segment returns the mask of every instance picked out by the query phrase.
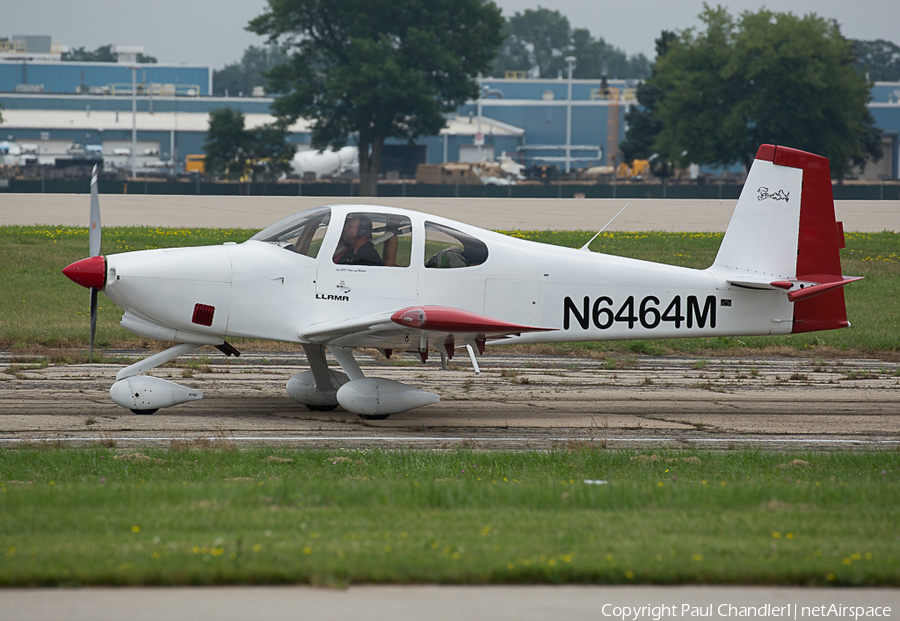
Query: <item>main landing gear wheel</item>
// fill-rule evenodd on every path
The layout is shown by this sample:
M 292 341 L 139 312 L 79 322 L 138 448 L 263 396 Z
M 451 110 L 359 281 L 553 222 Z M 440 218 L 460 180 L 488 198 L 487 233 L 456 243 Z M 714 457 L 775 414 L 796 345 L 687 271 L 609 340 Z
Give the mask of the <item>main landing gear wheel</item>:
M 137 415 L 151 415 L 157 412 L 159 408 L 154 409 L 130 409 L 130 411 Z
M 359 417 L 364 420 L 384 420 L 386 419 L 391 415 L 387 414 L 376 415 L 370 414 L 358 414 Z
M 339 406 L 335 405 L 307 405 L 306 406 L 308 410 L 315 411 L 332 411 L 334 410 Z

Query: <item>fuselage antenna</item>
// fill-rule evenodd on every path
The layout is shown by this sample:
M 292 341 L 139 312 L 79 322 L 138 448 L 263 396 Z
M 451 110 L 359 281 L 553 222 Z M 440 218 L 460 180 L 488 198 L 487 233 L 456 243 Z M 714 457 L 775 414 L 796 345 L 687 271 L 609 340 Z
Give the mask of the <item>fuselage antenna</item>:
M 627 208 L 628 204 L 625 204 L 606 224 L 606 225 L 599 230 L 585 245 L 580 248 L 581 251 L 585 251 L 589 252 L 589 245 L 611 224 L 616 217 L 620 214 Z

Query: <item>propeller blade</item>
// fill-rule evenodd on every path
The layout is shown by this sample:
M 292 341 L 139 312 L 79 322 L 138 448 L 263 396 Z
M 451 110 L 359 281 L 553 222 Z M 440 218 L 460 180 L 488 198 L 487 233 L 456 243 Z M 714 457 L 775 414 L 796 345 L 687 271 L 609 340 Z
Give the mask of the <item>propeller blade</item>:
M 89 257 L 96 257 L 100 255 L 102 232 L 99 203 L 98 178 L 98 168 L 95 164 L 92 171 L 91 183 L 90 225 L 89 234 Z M 90 309 L 90 330 L 89 353 L 89 363 L 93 363 L 93 351 L 96 332 L 98 301 L 99 290 L 91 286 Z
M 95 338 L 97 318 L 98 296 L 99 290 L 91 287 L 90 292 L 91 292 L 90 305 L 90 332 L 89 355 L 89 363 L 93 363 L 93 350 Z
M 89 234 L 89 241 L 90 257 L 98 256 L 100 254 L 101 242 L 101 224 L 98 191 L 98 170 L 96 165 L 92 169 L 91 186 L 90 227 Z

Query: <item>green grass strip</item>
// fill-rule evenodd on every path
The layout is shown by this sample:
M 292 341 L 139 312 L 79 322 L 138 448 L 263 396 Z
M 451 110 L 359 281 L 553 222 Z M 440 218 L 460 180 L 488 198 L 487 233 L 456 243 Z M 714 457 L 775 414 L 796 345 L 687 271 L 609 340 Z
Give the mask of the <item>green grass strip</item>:
M 636 453 L 592 450 L 513 453 L 469 451 L 179 450 L 49 449 L 0 450 L 0 586 L 115 585 L 431 583 L 446 584 L 536 583 L 661 584 L 900 585 L 900 451 L 791 454 L 749 451 Z

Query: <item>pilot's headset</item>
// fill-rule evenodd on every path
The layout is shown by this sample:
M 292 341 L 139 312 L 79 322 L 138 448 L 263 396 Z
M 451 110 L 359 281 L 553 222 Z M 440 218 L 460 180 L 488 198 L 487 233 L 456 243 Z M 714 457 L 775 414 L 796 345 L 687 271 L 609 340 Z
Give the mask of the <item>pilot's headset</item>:
M 359 221 L 357 229 L 357 236 L 369 239 L 372 237 L 373 229 L 373 224 L 371 220 L 368 216 L 359 214 L 361 215 L 354 215 Z

